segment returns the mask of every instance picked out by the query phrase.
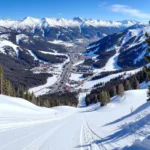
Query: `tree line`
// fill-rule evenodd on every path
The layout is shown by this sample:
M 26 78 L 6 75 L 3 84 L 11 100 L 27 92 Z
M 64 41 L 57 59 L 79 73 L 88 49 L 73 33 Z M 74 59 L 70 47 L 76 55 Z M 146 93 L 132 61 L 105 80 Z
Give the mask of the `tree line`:
M 87 105 L 98 102 L 100 102 L 102 107 L 106 105 L 110 102 L 110 98 L 117 95 L 123 96 L 124 91 L 125 91 L 133 89 L 138 89 L 140 88 L 140 84 L 138 83 L 141 83 L 145 81 L 148 81 L 147 75 L 145 71 L 143 70 L 133 75 L 130 74 L 125 80 L 123 77 L 123 75 L 120 76 L 110 80 L 109 82 L 103 83 L 99 83 L 99 87 L 98 85 L 96 86 L 97 88 L 92 90 L 91 93 L 86 96 L 85 100 Z
M 103 78 L 113 74 L 119 73 L 125 71 L 129 71 L 126 69 L 122 69 L 124 70 L 120 70 L 112 71 L 102 72 L 98 75 L 91 78 L 93 79 L 90 80 L 95 80 Z
M 57 93 L 49 95 L 39 96 L 41 97 L 36 97 L 32 91 L 32 93 L 28 92 L 28 89 L 21 88 L 15 87 L 13 87 L 13 86 L 9 80 L 5 77 L 3 69 L 1 63 L 0 66 L 0 94 L 1 94 L 9 96 L 21 98 L 25 99 L 34 104 L 40 106 L 47 107 L 51 107 L 65 105 L 72 106 L 76 107 L 78 103 L 77 94 L 78 93 Z
M 27 100 L 35 104 L 37 104 L 38 98 L 35 98 L 37 97 L 33 94 L 35 93 L 30 93 L 26 90 L 22 88 L 16 87 L 18 88 L 14 87 L 13 86 L 9 80 L 7 79 L 6 78 L 4 74 L 4 73 L 1 63 L 0 65 L 0 94 L 6 95 L 9 96 L 22 98 Z
M 79 93 L 74 92 L 70 93 L 72 92 L 67 92 L 65 93 L 57 93 L 45 95 L 39 97 L 41 100 L 42 101 L 41 106 L 50 107 L 60 106 L 65 105 L 70 106 L 77 107 L 78 103 L 78 101 L 77 94 Z

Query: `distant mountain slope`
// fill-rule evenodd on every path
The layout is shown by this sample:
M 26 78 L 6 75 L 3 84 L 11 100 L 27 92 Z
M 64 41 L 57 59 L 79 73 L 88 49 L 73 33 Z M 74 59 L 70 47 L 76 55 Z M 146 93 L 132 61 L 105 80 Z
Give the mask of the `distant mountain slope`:
M 54 18 L 46 18 L 40 19 L 28 17 L 20 21 L 12 20 L 0 20 L 0 53 L 8 55 L 16 58 L 21 59 L 30 64 L 33 64 L 34 58 L 33 59 L 34 54 L 39 59 L 45 60 L 51 62 L 49 63 L 64 62 L 57 58 L 61 56 L 54 55 L 52 53 L 46 56 L 39 51 L 57 52 L 64 53 L 71 49 L 75 50 L 76 45 L 80 46 L 86 44 L 94 39 L 98 39 L 111 33 L 117 32 L 125 28 L 137 23 L 136 21 L 105 21 L 88 19 L 84 19 L 77 17 L 71 20 L 64 19 L 62 18 L 58 19 Z M 52 55 L 53 55 L 53 61 L 51 61 Z M 49 55 L 50 59 L 46 59 Z
M 13 20 L 0 20 L 0 26 L 8 28 L 18 32 L 23 33 L 30 35 L 34 35 L 44 37 L 48 39 L 49 40 L 53 40 L 57 39 L 65 41 L 71 41 L 75 39 L 82 38 L 88 38 L 90 39 L 94 37 L 102 38 L 106 35 L 117 32 L 128 27 L 133 25 L 137 23 L 137 21 L 130 20 L 120 21 L 106 21 L 90 19 L 85 19 L 77 17 L 74 18 L 69 20 L 68 19 L 60 18 L 59 19 L 55 18 L 47 18 L 39 19 L 30 17 L 26 17 L 25 19 L 19 21 Z
M 67 56 L 62 54 L 63 53 L 58 53 L 54 50 L 52 49 L 57 49 L 57 48 L 61 51 L 62 46 L 52 44 L 42 40 L 43 39 L 36 39 L 33 37 L 28 37 L 30 36 L 24 34 L 20 34 L 17 32 L 15 32 L 10 29 L 8 29 L 1 27 L 0 30 L 0 64 L 2 64 L 6 78 L 10 80 L 13 85 L 18 88 L 19 87 L 26 88 L 24 89 L 46 83 L 47 78 L 53 75 L 49 74 L 34 74 L 29 70 L 32 68 L 38 65 L 40 61 L 44 61 L 52 63 L 62 63 L 68 58 Z M 48 54 L 43 53 L 48 51 Z
M 93 63 L 97 66 L 100 67 L 106 66 L 105 65 L 109 59 L 110 58 L 116 55 L 117 56 L 113 58 L 116 62 L 121 68 L 134 67 L 139 67 L 143 66 L 146 62 L 144 58 L 145 52 L 146 54 L 146 49 L 145 34 L 146 32 L 150 33 L 150 26 L 148 25 L 139 24 L 132 26 L 120 32 L 109 35 L 103 38 L 96 42 L 91 44 L 88 46 L 86 55 L 91 54 L 96 55 L 99 60 Z

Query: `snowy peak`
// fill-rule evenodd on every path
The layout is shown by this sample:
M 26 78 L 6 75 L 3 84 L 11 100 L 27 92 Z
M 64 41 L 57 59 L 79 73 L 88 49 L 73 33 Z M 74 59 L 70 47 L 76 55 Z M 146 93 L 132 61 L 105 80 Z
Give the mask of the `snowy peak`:
M 30 24 L 33 25 L 31 24 L 36 24 L 40 22 L 40 19 L 35 18 L 31 17 L 27 17 L 20 22 L 30 25 Z
M 88 19 L 90 20 L 85 20 L 85 22 L 84 20 L 85 24 L 93 26 L 97 26 L 112 27 L 128 27 L 137 23 L 136 21 L 112 21 L 98 20 Z
M 124 20 L 120 22 L 122 23 L 122 24 L 127 26 L 131 26 L 135 24 L 140 23 L 134 20 Z
M 85 24 L 87 26 L 92 26 L 96 27 L 101 26 L 109 27 L 107 26 L 114 27 L 128 27 L 133 25 L 139 22 L 131 20 L 119 21 L 107 21 L 91 19 L 85 19 L 78 17 L 73 18 L 73 19 L 55 18 L 47 18 L 39 19 L 31 17 L 26 17 L 26 18 L 20 21 L 14 20 L 0 20 L 0 26 L 10 27 L 13 26 L 15 27 L 16 24 L 18 24 L 18 28 L 24 25 L 24 26 L 28 26 L 32 27 L 41 25 L 45 24 L 46 21 L 47 25 L 52 26 L 70 27 L 75 26 L 79 26 L 83 24 Z
M 39 19 L 31 17 L 27 17 L 22 20 L 0 20 L 0 26 L 17 32 L 34 36 L 35 35 L 41 37 L 45 37 L 51 40 L 55 40 L 58 39 L 58 34 L 59 36 L 59 40 L 66 41 L 70 41 L 83 38 L 88 39 L 98 39 L 110 34 L 115 33 L 134 25 L 138 22 L 134 21 L 107 21 L 92 19 L 85 19 L 80 17 L 76 17 L 72 19 L 58 18 L 45 18 Z
M 47 24 L 48 25 L 52 27 L 67 27 L 78 26 L 79 25 L 78 22 L 72 20 L 68 20 L 63 18 L 44 18 L 40 21 L 42 22 L 40 23 L 45 25 L 46 22 Z
M 11 28 L 13 25 L 18 23 L 20 21 L 10 20 L 0 19 L 0 26 L 8 28 Z

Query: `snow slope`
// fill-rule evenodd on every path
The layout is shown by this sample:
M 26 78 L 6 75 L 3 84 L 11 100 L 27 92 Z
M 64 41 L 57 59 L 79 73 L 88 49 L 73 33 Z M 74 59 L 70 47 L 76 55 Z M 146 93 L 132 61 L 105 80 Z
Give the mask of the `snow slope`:
M 16 57 L 20 56 L 19 55 L 19 51 L 18 46 L 9 41 L 5 40 L 0 40 L 0 53 L 2 53 L 6 54 L 6 53 L 4 49 L 6 46 L 12 47 L 12 48 L 15 53 Z
M 19 117 L 28 117 L 39 116 L 39 117 L 47 114 L 47 116 L 54 115 L 57 111 L 51 109 L 43 108 L 37 106 L 23 99 L 19 98 L 15 98 L 7 96 L 1 95 L 0 96 L 0 117 L 1 119 L 7 117 L 16 117 L 14 116 Z
M 102 68 L 113 70 L 119 70 L 121 66 L 122 68 L 131 67 L 139 67 L 144 66 L 142 65 L 147 63 L 144 60 L 144 56 L 146 53 L 146 45 L 147 45 L 145 41 L 146 39 L 145 35 L 146 31 L 149 35 L 150 33 L 150 26 L 146 24 L 136 24 L 126 29 L 116 33 L 112 34 L 109 35 L 103 38 L 96 42 L 90 44 L 87 48 L 88 54 L 92 57 L 93 57 L 99 54 L 99 63 L 102 61 L 104 56 L 102 55 L 101 57 L 101 52 L 107 52 L 107 54 L 111 54 L 113 52 L 111 51 L 116 51 L 116 54 L 110 58 L 106 65 Z M 117 65 L 118 62 L 120 66 Z
M 127 78 L 129 75 L 134 74 L 140 71 L 142 68 L 138 68 L 140 69 L 137 69 L 129 71 L 125 71 L 118 73 L 106 76 L 106 77 L 100 79 L 94 80 L 89 79 L 89 80 L 86 81 L 85 79 L 84 83 L 79 87 L 83 89 L 88 89 L 89 90 L 93 88 L 94 86 L 95 85 L 101 82 L 105 83 L 106 82 L 110 81 L 110 80 L 119 76 L 122 75 L 125 77 L 123 78 Z M 101 71 L 103 71 L 102 69 Z
M 123 68 L 119 67 L 117 63 L 119 54 L 118 50 L 120 49 L 117 49 L 116 52 L 116 54 L 111 57 L 107 62 L 105 66 L 103 68 L 106 70 L 112 71 L 115 70 L 119 70 Z
M 48 78 L 46 84 L 35 87 L 29 89 L 29 92 L 32 93 L 32 92 L 37 96 L 39 96 L 43 94 L 44 93 L 45 94 L 51 90 L 47 87 L 49 87 L 53 85 L 57 82 L 58 78 L 58 76 L 57 75 L 53 75 L 53 76 Z
M 14 98 L 6 96 L 0 95 L 0 149 L 3 150 L 17 150 L 15 149 L 30 150 L 47 150 L 51 149 L 58 150 L 66 149 L 71 150 L 103 150 L 110 149 L 108 150 L 121 149 L 129 149 L 133 147 L 135 148 L 143 149 L 149 146 L 148 138 L 150 135 L 150 118 L 149 113 L 150 107 L 150 103 L 146 101 L 146 89 L 141 90 L 134 90 L 128 91 L 124 93 L 123 97 L 116 96 L 111 99 L 111 103 L 105 107 L 100 108 L 99 104 L 92 105 L 86 108 L 74 108 L 66 106 L 62 106 L 56 107 L 50 109 L 38 107 L 22 99 L 18 98 Z
M 71 73 L 71 75 L 69 79 L 75 81 L 82 81 L 84 79 L 82 75 L 82 74 L 75 73 Z

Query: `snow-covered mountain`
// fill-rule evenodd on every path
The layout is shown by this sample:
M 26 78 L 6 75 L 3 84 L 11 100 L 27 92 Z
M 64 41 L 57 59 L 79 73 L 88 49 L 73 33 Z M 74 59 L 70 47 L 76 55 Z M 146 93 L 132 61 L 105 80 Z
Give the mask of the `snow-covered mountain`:
M 28 25 L 28 27 L 33 28 L 38 26 L 42 27 L 41 28 L 49 26 L 58 27 L 67 27 L 84 26 L 88 26 L 101 27 L 99 26 L 108 27 L 128 27 L 132 25 L 137 23 L 138 22 L 133 20 L 115 21 L 111 21 L 99 20 L 89 19 L 85 19 L 78 17 L 73 18 L 73 19 L 55 18 L 44 18 L 40 19 L 31 17 L 27 17 L 22 20 L 20 20 L 0 19 L 0 26 L 3 26 L 7 28 L 17 29 L 21 29 L 23 28 L 25 29 Z
M 86 46 L 90 43 L 111 33 L 117 32 L 130 26 L 137 23 L 136 21 L 104 21 L 88 19 L 85 19 L 77 17 L 73 19 L 68 19 L 58 18 L 60 19 L 52 18 L 46 18 L 40 19 L 28 17 L 22 20 L 7 20 L 1 19 L 0 22 L 0 62 L 3 66 L 6 74 L 11 80 L 15 74 L 16 75 L 18 74 L 14 73 L 20 71 L 15 69 L 22 69 L 20 74 L 25 75 L 24 71 L 30 68 L 32 68 L 38 65 L 38 61 L 44 61 L 49 62 L 53 64 L 59 63 L 63 64 L 68 58 L 65 53 L 69 51 L 84 51 Z
M 71 20 L 69 20 L 61 18 L 58 19 L 54 18 L 46 18 L 40 19 L 28 17 L 24 19 L 19 21 L 13 20 L 0 20 L 0 52 L 11 56 L 19 58 L 20 54 L 19 55 L 19 51 L 26 52 L 26 55 L 29 55 L 34 56 L 27 50 L 36 51 L 40 50 L 45 51 L 49 51 L 66 52 L 66 50 L 70 48 L 70 47 L 75 50 L 74 47 L 80 45 L 88 44 L 88 42 L 92 41 L 95 39 L 101 38 L 106 35 L 112 33 L 117 32 L 132 25 L 138 23 L 135 21 L 103 21 L 99 20 L 85 19 L 77 17 Z M 77 49 L 79 49 L 78 46 Z
M 111 71 L 129 67 L 141 66 L 146 63 L 143 57 L 146 52 L 145 32 L 150 33 L 150 26 L 138 23 L 135 21 L 104 21 L 81 18 L 77 17 L 71 20 L 63 19 L 47 18 L 39 19 L 28 17 L 21 21 L 7 20 L 0 20 L 0 62 L 3 66 L 5 74 L 13 82 L 17 81 L 17 86 L 20 81 L 24 87 L 27 83 L 30 86 L 41 84 L 41 86 L 36 86 L 28 91 L 36 93 L 41 92 L 50 91 L 49 87 L 58 81 L 63 69 L 63 65 L 71 61 L 65 52 L 77 46 L 76 40 L 88 42 L 96 38 L 102 38 L 98 41 L 93 43 L 88 46 L 85 55 L 91 57 L 95 66 L 104 67 L 100 69 L 94 67 L 93 71 L 94 75 L 98 75 L 103 71 Z M 147 89 L 149 83 L 142 82 L 139 90 L 129 90 L 124 92 L 123 96 L 115 96 L 111 98 L 111 102 L 107 106 L 101 107 L 99 102 L 86 107 L 77 108 L 66 106 L 62 106 L 50 108 L 39 107 L 24 99 L 1 95 L 0 96 L 0 149 L 11 150 L 21 149 L 26 150 L 36 149 L 47 150 L 51 149 L 56 150 L 66 149 L 71 150 L 102 150 L 136 149 L 147 150 L 150 146 L 149 142 L 150 136 L 150 117 L 149 113 L 150 107 L 150 103 L 146 102 L 147 98 Z M 93 88 L 95 84 L 102 82 L 108 82 L 112 79 L 121 75 L 123 79 L 139 71 L 143 68 L 127 71 L 117 72 L 95 80 L 91 80 L 91 76 L 86 79 L 79 74 L 71 73 L 70 79 L 83 82 L 77 87 L 82 91 L 79 95 L 79 106 L 85 106 L 85 97 L 89 91 Z M 37 69 L 41 65 L 45 66 L 40 68 L 44 70 L 46 65 L 54 65 L 53 69 L 48 71 L 49 74 L 42 73 Z M 39 62 L 50 62 L 51 64 L 39 64 Z M 44 78 L 48 80 L 46 84 L 42 83 Z M 31 67 L 35 71 L 34 74 L 30 72 Z M 83 61 L 75 63 L 74 66 L 84 62 Z M 54 72 L 53 76 L 49 73 Z
M 143 66 L 146 62 L 144 58 L 145 52 L 146 54 L 146 49 L 145 34 L 146 32 L 150 34 L 150 26 L 145 24 L 136 24 L 120 32 L 109 35 L 103 38 L 98 41 L 93 43 L 88 46 L 86 55 L 92 56 L 92 55 L 97 57 L 93 59 L 99 60 L 94 62 L 93 61 L 94 65 L 101 67 L 105 66 L 105 65 L 109 59 L 109 58 L 113 57 L 114 62 L 119 67 L 123 68 L 132 67 L 139 67 Z
M 29 34 L 30 35 L 42 36 L 52 40 L 61 39 L 59 40 L 71 41 L 78 38 L 93 38 L 94 36 L 100 38 L 112 33 L 117 32 L 128 27 L 133 25 L 137 23 L 137 21 L 130 20 L 120 21 L 106 21 L 90 19 L 85 19 L 77 17 L 76 17 L 72 19 L 56 18 L 44 18 L 40 19 L 29 17 L 24 18 L 26 19 L 20 20 L 0 20 L 0 26 L 3 27 L 11 29 L 18 32 L 25 33 Z

